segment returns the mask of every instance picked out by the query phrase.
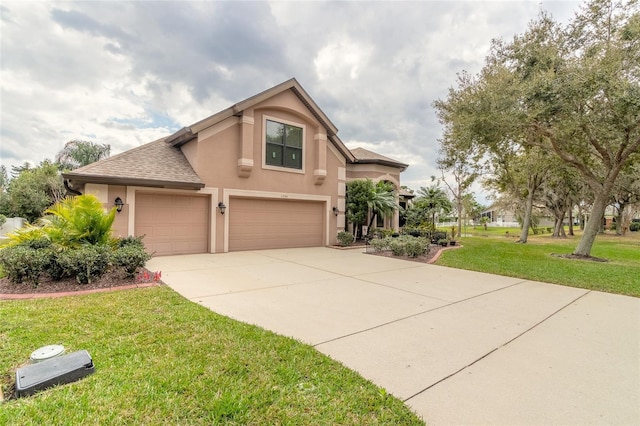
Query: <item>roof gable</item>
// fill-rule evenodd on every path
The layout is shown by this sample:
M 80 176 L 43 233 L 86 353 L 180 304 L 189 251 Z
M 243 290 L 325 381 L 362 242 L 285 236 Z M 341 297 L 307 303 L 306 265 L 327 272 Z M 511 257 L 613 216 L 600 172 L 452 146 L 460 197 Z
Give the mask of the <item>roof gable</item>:
M 355 159 L 349 150 L 337 136 L 338 129 L 330 120 L 302 87 L 296 79 L 293 78 L 282 83 L 237 103 L 230 107 L 180 130 L 166 138 L 166 142 L 176 146 L 180 146 L 196 137 L 197 133 L 226 119 L 233 116 L 241 117 L 244 110 L 251 108 L 256 105 L 287 90 L 291 90 L 327 131 L 327 137 L 339 151 L 349 162 L 353 162 Z
M 63 178 L 81 183 L 89 182 L 98 183 L 193 189 L 204 188 L 204 183 L 194 170 L 180 147 L 197 136 L 198 132 L 234 116 L 240 117 L 246 109 L 251 108 L 290 89 L 300 101 L 327 131 L 327 140 L 345 157 L 347 164 L 377 164 L 392 167 L 404 171 L 408 165 L 362 148 L 348 149 L 336 134 L 338 130 L 295 79 L 291 79 L 251 97 L 213 115 L 184 128 L 165 138 L 157 140 L 78 169 L 63 174 Z

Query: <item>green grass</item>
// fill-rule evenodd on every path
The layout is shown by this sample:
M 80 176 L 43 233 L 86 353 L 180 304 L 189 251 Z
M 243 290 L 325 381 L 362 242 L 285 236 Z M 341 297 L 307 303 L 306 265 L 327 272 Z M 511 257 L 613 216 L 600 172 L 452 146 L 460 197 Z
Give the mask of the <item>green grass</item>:
M 402 402 L 343 366 L 302 343 L 219 315 L 188 301 L 166 287 L 150 288 L 61 298 L 0 302 L 0 383 L 6 397 L 11 394 L 16 368 L 26 363 L 32 351 L 46 344 L 62 344 L 70 351 L 85 349 L 93 356 L 96 373 L 76 382 L 49 389 L 30 397 L 5 401 L 0 407 L 0 425 L 111 424 L 187 424 L 312 425 L 357 424 L 411 425 L 424 424 Z
M 575 249 L 580 236 L 563 239 L 553 239 L 549 235 L 537 236 L 530 236 L 527 244 L 515 244 L 513 238 L 505 238 L 505 233 L 503 228 L 502 232 L 496 231 L 492 236 L 480 237 L 462 237 L 461 242 L 465 248 L 444 252 L 437 263 L 439 265 L 484 272 L 613 293 L 640 297 L 640 233 L 632 233 L 626 237 L 618 237 L 611 235 L 598 235 L 590 255 L 607 259 L 606 263 L 569 259 L 552 256 L 552 254 L 570 254 Z M 514 232 L 509 233 L 514 237 Z

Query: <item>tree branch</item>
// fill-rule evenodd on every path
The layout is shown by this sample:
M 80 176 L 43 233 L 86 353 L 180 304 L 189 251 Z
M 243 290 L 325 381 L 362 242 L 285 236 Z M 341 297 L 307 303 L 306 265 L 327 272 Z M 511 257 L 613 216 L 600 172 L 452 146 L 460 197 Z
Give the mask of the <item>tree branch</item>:
M 596 150 L 600 155 L 607 169 L 611 169 L 613 167 L 612 164 L 611 157 L 609 153 L 590 133 L 585 123 L 581 126 L 587 137 L 589 142 Z

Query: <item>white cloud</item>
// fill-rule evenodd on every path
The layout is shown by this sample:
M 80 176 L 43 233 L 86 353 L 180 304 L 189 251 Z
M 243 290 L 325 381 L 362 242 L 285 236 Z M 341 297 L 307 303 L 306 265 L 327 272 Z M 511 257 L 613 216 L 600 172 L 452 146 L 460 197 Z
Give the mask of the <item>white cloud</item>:
M 319 82 L 334 87 L 349 83 L 350 81 L 358 79 L 359 74 L 365 67 L 369 66 L 369 62 L 373 48 L 370 46 L 355 42 L 348 37 L 344 37 L 340 36 L 338 41 L 332 42 L 320 49 L 314 61 L 315 66 Z
M 455 84 L 456 73 L 464 69 L 476 73 L 483 63 L 493 37 L 509 38 L 525 30 L 528 22 L 536 17 L 541 6 L 563 21 L 572 16 L 578 2 L 495 1 L 367 2 L 117 2 L 48 2 L 8 2 L 2 2 L 0 53 L 0 100 L 1 162 L 8 167 L 27 161 L 35 163 L 54 156 L 69 139 L 80 138 L 111 144 L 113 154 L 166 135 L 292 77 L 296 77 L 334 123 L 349 146 L 357 145 L 410 164 L 402 182 L 414 188 L 428 185 L 430 176 L 436 174 L 437 140 L 441 132 L 431 104 Z

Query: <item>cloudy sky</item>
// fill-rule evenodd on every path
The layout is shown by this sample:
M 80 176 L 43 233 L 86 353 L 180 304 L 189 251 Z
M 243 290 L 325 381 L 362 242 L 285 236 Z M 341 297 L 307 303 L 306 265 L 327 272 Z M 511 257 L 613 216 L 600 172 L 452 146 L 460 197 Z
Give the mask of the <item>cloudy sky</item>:
M 481 68 L 492 38 L 510 38 L 526 29 L 527 23 L 545 9 L 561 22 L 569 21 L 581 3 L 568 1 L 272 2 L 171 1 L 45 2 L 3 0 L 0 4 L 0 110 L 1 162 L 9 169 L 26 161 L 36 164 L 55 155 L 69 140 L 78 139 L 111 144 L 112 155 L 167 135 L 294 76 L 339 129 L 338 135 L 351 148 L 360 146 L 411 164 L 402 177 L 403 183 L 414 189 L 428 185 L 430 176 L 438 173 L 435 163 L 441 129 L 431 104 L 434 100 L 445 97 L 461 69 L 475 73 Z

